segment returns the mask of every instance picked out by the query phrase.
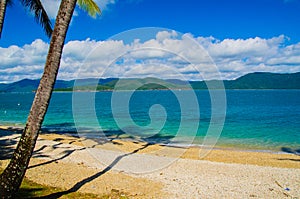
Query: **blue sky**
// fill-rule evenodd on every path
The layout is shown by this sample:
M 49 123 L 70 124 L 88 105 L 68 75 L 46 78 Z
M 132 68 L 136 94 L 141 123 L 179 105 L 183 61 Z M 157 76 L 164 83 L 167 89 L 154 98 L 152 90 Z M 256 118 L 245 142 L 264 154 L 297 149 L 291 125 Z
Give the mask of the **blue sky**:
M 296 72 L 300 70 L 299 44 L 300 40 L 300 0 L 190 0 L 180 1 L 158 0 L 96 0 L 102 10 L 102 15 L 94 19 L 88 16 L 81 10 L 77 8 L 67 35 L 66 45 L 68 50 L 64 54 L 60 78 L 65 79 L 70 79 L 74 70 L 70 69 L 71 65 L 79 64 L 80 59 L 75 60 L 76 54 L 72 53 L 76 48 L 81 49 L 93 45 L 99 44 L 114 35 L 127 30 L 144 27 L 161 27 L 187 34 L 195 40 L 206 49 L 221 72 L 221 79 L 231 79 L 250 72 L 260 71 L 279 72 Z M 8 8 L 5 20 L 2 37 L 0 41 L 0 63 L 0 82 L 15 81 L 25 77 L 38 78 L 41 74 L 49 40 L 45 35 L 41 28 L 33 19 L 32 15 L 22 8 L 16 1 L 14 6 Z M 54 19 L 59 1 L 53 0 L 42 0 L 50 16 Z M 172 38 L 171 33 L 164 39 L 184 41 L 177 36 Z M 29 61 L 30 56 L 37 57 L 36 52 L 43 53 L 37 60 L 33 59 Z M 187 78 L 200 79 L 191 73 Z M 73 62 L 68 61 L 67 55 L 72 56 Z M 142 73 L 146 76 L 156 74 L 146 73 Z M 207 75 L 208 79 L 218 77 Z M 124 50 L 125 46 L 124 42 L 120 47 Z M 185 70 L 176 68 L 181 73 Z M 109 50 L 113 46 L 106 45 Z M 140 41 L 144 46 L 146 41 Z M 160 61 L 167 59 L 160 57 Z M 183 73 L 188 74 L 189 69 Z M 22 59 L 26 55 L 26 60 Z M 189 68 L 187 64 L 185 69 Z M 145 61 L 148 65 L 150 62 Z M 38 48 L 46 48 L 41 50 Z

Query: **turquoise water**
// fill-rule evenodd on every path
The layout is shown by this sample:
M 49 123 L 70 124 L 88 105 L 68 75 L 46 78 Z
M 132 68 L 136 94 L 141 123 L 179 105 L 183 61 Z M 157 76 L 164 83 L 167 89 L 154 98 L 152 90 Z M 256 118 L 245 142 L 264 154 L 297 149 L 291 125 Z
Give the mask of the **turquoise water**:
M 133 93 L 128 106 L 130 115 L 132 119 L 131 123 L 127 122 L 126 109 L 118 104 L 114 104 L 117 111 L 113 116 L 111 105 L 112 92 L 87 92 L 77 93 L 78 104 L 72 105 L 72 93 L 54 93 L 44 123 L 43 128 L 50 130 L 62 132 L 72 132 L 79 131 L 91 136 L 116 136 L 163 143 L 185 144 L 187 140 L 194 139 L 193 144 L 201 145 L 206 134 L 211 120 L 211 101 L 208 91 L 195 91 L 199 104 L 188 106 L 183 110 L 179 99 L 170 91 L 138 91 Z M 296 149 L 300 149 L 300 90 L 226 90 L 226 97 L 227 102 L 225 123 L 217 145 L 252 149 L 280 150 L 281 146 Z M 34 95 L 34 93 L 0 93 L 0 125 L 12 125 L 21 126 L 25 124 Z M 149 110 L 156 104 L 160 104 L 164 111 L 160 107 L 154 110 L 152 121 L 149 115 Z M 183 122 L 181 134 L 176 133 Z M 181 91 L 188 96 L 190 91 Z M 95 101 L 89 101 L 94 95 Z M 76 126 L 74 120 L 74 112 L 76 116 Z M 198 113 L 200 109 L 200 120 Z M 122 123 L 115 121 L 124 121 Z

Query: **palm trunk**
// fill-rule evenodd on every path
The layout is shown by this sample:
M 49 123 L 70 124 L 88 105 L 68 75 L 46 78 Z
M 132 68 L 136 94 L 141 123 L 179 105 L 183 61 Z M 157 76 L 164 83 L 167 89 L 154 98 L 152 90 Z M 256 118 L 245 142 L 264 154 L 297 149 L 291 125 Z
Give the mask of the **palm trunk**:
M 54 85 L 57 75 L 65 39 L 71 18 L 76 5 L 77 0 L 62 0 L 60 6 L 51 40 L 43 75 L 41 79 L 28 117 L 26 125 L 16 149 L 9 164 L 0 177 L 0 194 L 1 198 L 11 198 L 18 191 L 24 176 L 33 152 L 40 129 L 49 104 Z
M 7 3 L 7 0 L 0 0 L 0 38 L 1 38 L 3 26 L 5 15 Z

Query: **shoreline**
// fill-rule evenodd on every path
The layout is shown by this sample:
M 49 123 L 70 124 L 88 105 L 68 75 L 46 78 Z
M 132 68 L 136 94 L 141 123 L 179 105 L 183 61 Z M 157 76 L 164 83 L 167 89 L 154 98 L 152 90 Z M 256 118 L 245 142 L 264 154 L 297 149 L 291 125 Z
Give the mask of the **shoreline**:
M 282 148 L 287 148 L 282 146 L 276 148 L 272 148 L 269 146 L 257 146 L 238 144 L 240 145 L 236 145 L 229 143 L 225 143 L 221 142 L 216 144 L 213 148 L 213 150 L 223 150 L 247 152 L 260 152 L 264 153 L 285 154 L 292 154 L 289 152 L 283 151 Z M 194 144 L 196 143 L 187 144 L 183 142 L 174 144 L 170 143 L 167 144 L 163 142 L 149 140 L 151 141 L 147 143 L 155 144 L 166 147 L 182 148 L 184 149 L 193 148 L 193 147 L 206 149 L 207 148 L 211 148 L 210 146 L 206 146 L 201 144 Z M 49 128 L 41 128 L 41 134 L 51 134 L 64 135 L 74 137 L 78 137 L 83 136 L 83 134 L 90 135 L 84 132 L 80 133 L 76 132 L 76 129 L 68 131 L 67 129 L 63 130 L 57 130 Z M 91 136 L 86 136 L 85 139 L 97 140 L 97 139 L 101 140 L 105 139 L 109 140 L 113 140 L 117 139 L 122 141 L 131 142 L 148 142 L 135 138 L 131 138 L 126 135 L 124 136 L 115 137 L 114 135 L 108 135 L 104 139 L 100 138 Z M 17 124 L 19 125 L 11 125 L 7 124 L 3 125 L 0 124 L 0 130 L 22 130 L 25 125 Z M 199 142 L 198 138 L 195 137 L 193 142 Z M 89 133 L 93 133 L 92 129 Z M 300 155 L 299 151 L 297 155 Z M 292 146 L 293 148 L 296 146 Z M 300 143 L 299 146 L 300 148 Z
M 252 197 L 265 198 L 281 198 L 285 197 L 294 198 L 300 196 L 299 184 L 300 174 L 300 156 L 293 154 L 281 154 L 261 152 L 249 152 L 224 149 L 213 149 L 205 158 L 199 158 L 199 147 L 191 147 L 186 149 L 173 147 L 168 147 L 140 142 L 134 142 L 117 139 L 102 143 L 98 143 L 93 140 L 80 137 L 74 137 L 62 134 L 46 133 L 40 133 L 32 159 L 29 168 L 26 174 L 26 178 L 40 184 L 60 188 L 64 190 L 71 190 L 75 187 L 78 192 L 101 195 L 113 192 L 123 193 L 130 198 L 207 198 L 248 198 Z M 3 156 L 11 153 L 11 149 L 14 148 L 20 136 L 20 129 L 15 128 L 7 130 L 1 129 L 0 144 L 9 144 L 8 148 L 0 145 L 1 155 L 0 165 L 3 169 L 10 158 Z M 145 172 L 136 173 L 131 171 L 142 168 L 149 169 L 149 166 L 160 166 L 170 159 L 173 161 L 161 167 Z M 178 154 L 182 154 L 179 158 Z
M 123 152 L 130 152 L 135 150 L 139 150 L 136 154 L 147 154 L 164 157 L 198 160 L 205 160 L 215 162 L 246 164 L 262 166 L 268 166 L 286 168 L 300 168 L 300 155 L 295 153 L 282 151 L 264 150 L 249 149 L 227 146 L 216 146 L 212 148 L 200 146 L 199 145 L 183 146 L 171 145 L 155 143 L 148 143 L 143 141 L 126 138 L 115 138 L 104 140 L 88 138 L 84 138 L 74 134 L 66 132 L 67 133 L 47 132 L 48 131 L 39 133 L 39 138 L 54 141 L 59 140 L 63 143 L 68 143 L 67 140 L 72 140 L 72 144 L 89 148 L 93 147 L 105 150 Z M 5 130 L 19 132 L 23 129 L 21 127 L 3 126 L 0 125 L 0 130 L 5 131 Z M 140 150 L 144 145 L 149 145 L 146 149 Z M 201 158 L 201 154 L 206 155 Z

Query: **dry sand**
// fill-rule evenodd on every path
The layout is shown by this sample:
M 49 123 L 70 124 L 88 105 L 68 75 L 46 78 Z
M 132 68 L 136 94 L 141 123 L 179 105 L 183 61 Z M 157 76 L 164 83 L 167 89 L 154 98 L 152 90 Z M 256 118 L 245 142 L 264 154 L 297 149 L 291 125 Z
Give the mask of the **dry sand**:
M 25 176 L 38 183 L 79 191 L 100 194 L 105 194 L 112 191 L 123 192 L 133 198 L 255 198 L 300 198 L 300 156 L 293 154 L 240 151 L 229 149 L 221 149 L 213 150 L 203 159 L 199 158 L 199 148 L 193 147 L 188 149 L 150 145 L 144 143 L 116 140 L 102 144 L 89 140 L 62 135 L 52 134 L 41 134 L 37 143 L 34 156 L 30 162 L 31 166 Z M 15 143 L 19 135 L 7 130 L 7 136 L 2 131 L 0 139 L 1 143 Z M 2 168 L 9 161 L 2 161 Z M 182 154 L 181 158 L 177 157 Z

